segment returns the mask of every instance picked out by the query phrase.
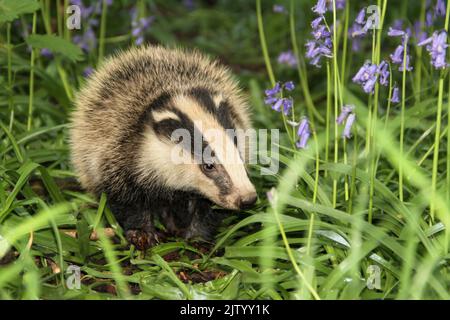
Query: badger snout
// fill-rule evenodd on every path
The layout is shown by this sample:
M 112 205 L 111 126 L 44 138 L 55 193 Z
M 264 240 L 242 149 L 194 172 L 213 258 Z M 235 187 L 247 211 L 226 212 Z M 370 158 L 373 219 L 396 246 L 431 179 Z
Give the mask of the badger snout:
M 255 191 L 254 191 L 250 193 L 249 193 L 242 197 L 240 197 L 238 207 L 243 210 L 251 208 L 256 202 L 257 200 L 257 195 Z

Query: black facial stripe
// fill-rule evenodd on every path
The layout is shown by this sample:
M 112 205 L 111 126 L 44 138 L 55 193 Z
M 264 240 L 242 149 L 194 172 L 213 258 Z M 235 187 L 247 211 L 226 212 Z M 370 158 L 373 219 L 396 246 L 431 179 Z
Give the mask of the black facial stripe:
M 226 100 L 220 102 L 219 106 L 216 106 L 212 97 L 211 94 L 215 94 L 214 92 L 212 93 L 204 88 L 194 88 L 189 91 L 189 93 L 199 104 L 204 110 L 212 115 L 219 123 L 224 129 L 237 129 L 233 121 L 233 118 L 237 118 L 233 112 L 231 107 L 228 101 Z
M 174 131 L 178 129 L 183 129 L 187 130 L 190 136 L 190 141 L 185 141 L 183 138 L 181 142 L 174 141 L 174 143 L 181 143 L 181 146 L 187 150 L 190 150 L 191 154 L 195 156 L 198 161 L 201 161 L 205 149 L 209 146 L 206 140 L 190 118 L 184 113 L 178 109 L 166 106 L 167 111 L 174 113 L 179 119 L 174 119 L 170 118 L 161 120 L 157 122 L 151 117 L 151 122 L 155 133 L 167 139 L 171 138 Z M 201 137 L 202 145 L 201 150 L 196 150 L 195 146 L 196 148 L 195 139 L 200 139 Z
M 167 108 L 172 97 L 171 95 L 167 93 L 164 93 L 159 96 L 159 97 L 152 101 L 152 103 L 147 107 L 146 112 L 151 112 L 164 109 Z
M 156 134 L 157 134 L 166 138 L 170 138 L 172 134 L 175 130 L 183 128 L 182 123 L 178 120 L 169 118 L 158 122 L 154 123 L 153 127 Z
M 164 109 L 168 106 L 171 99 L 171 95 L 167 93 L 164 93 L 150 103 L 146 108 L 142 115 L 137 119 L 135 123 L 132 123 L 128 129 L 128 131 L 134 134 L 134 135 L 138 135 L 144 131 L 144 126 L 150 123 L 154 125 L 154 120 L 152 116 L 152 112 Z
M 199 104 L 205 111 L 211 113 L 209 114 L 215 115 L 216 113 L 216 107 L 211 95 L 207 89 L 203 88 L 194 88 L 189 91 L 189 93 Z
M 233 138 L 234 145 L 237 146 L 238 140 L 237 142 L 237 137 L 234 130 L 236 130 L 235 126 L 231 118 L 230 113 L 231 108 L 228 102 L 229 101 L 222 101 L 219 105 L 219 106 L 217 110 L 217 118 L 219 122 L 224 129 L 233 129 L 233 131 L 227 131 L 227 134 L 231 137 L 229 138 Z
M 191 144 L 190 148 L 191 152 L 196 158 L 197 160 L 201 161 L 204 150 L 208 147 L 208 143 L 199 129 L 195 125 L 193 121 L 183 112 L 175 108 L 169 110 L 178 116 L 180 120 L 181 127 L 185 129 L 189 132 L 191 140 Z M 201 150 L 198 150 L 202 154 L 195 153 L 197 150 L 195 150 L 195 141 L 196 137 L 198 139 L 202 138 L 202 146 Z
M 235 127 L 229 112 L 230 112 L 231 108 L 228 102 L 229 101 L 223 100 L 225 101 L 221 101 L 217 109 L 217 119 L 224 129 L 235 129 Z
M 231 179 L 229 175 L 226 171 L 224 167 L 221 165 L 217 165 L 217 167 L 219 171 L 219 173 L 213 180 L 215 184 L 218 188 L 221 196 L 225 196 L 231 193 L 232 188 L 232 184 Z

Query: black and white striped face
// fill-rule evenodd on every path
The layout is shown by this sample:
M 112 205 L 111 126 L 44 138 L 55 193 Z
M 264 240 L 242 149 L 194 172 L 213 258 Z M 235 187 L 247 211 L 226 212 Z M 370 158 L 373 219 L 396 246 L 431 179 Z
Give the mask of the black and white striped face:
M 140 156 L 139 168 L 142 174 L 150 168 L 157 168 L 158 181 L 163 181 L 165 186 L 176 190 L 191 191 L 197 192 L 216 204 L 225 208 L 235 210 L 251 207 L 256 201 L 257 197 L 255 189 L 248 177 L 243 159 L 246 141 L 235 115 L 233 115 L 227 99 L 220 94 L 211 93 L 204 89 L 194 89 L 185 93 L 174 96 L 163 95 L 151 105 L 147 121 L 149 124 L 145 132 L 145 137 Z

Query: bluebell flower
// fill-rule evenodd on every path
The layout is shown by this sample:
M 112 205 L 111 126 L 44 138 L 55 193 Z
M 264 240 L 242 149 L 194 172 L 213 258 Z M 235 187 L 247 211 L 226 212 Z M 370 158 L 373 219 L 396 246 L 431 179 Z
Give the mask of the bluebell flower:
M 155 19 L 155 17 L 153 16 L 145 17 L 138 19 L 138 13 L 136 8 L 132 8 L 131 10 L 132 22 L 132 35 L 135 39 L 135 42 L 134 40 L 135 45 L 139 46 L 144 42 L 145 38 L 145 34 Z
M 409 38 L 410 36 L 411 31 L 407 32 L 401 30 L 397 30 L 390 28 L 389 32 L 388 33 L 389 36 L 394 36 L 394 37 L 398 36 L 402 37 L 402 41 L 403 43 L 396 48 L 393 54 L 390 55 L 391 59 L 393 63 L 398 65 L 399 67 L 399 71 L 403 71 L 404 66 L 406 66 L 406 71 L 410 71 L 414 68 L 410 65 L 410 55 L 408 51 L 409 51 L 407 45 L 406 48 L 406 61 L 404 64 L 404 56 L 405 44 Z
M 336 118 L 336 123 L 339 125 L 343 124 L 345 121 L 345 125 L 343 133 L 343 137 L 346 138 L 350 138 L 351 136 L 351 128 L 355 119 L 355 113 L 353 112 L 355 108 L 354 105 L 344 105 L 341 110 L 341 112 L 337 119 Z
M 326 13 L 327 9 L 326 4 L 326 0 L 318 0 L 317 4 L 312 8 L 312 11 L 319 15 L 324 15 Z
M 316 18 L 311 22 L 311 25 L 312 29 L 317 29 L 322 22 L 323 22 L 324 18 L 323 16 L 320 16 Z
M 432 12 L 431 11 L 427 11 L 426 14 L 426 25 L 427 27 L 431 27 L 433 25 L 434 21 L 434 16 Z
M 378 67 L 379 79 L 380 84 L 386 86 L 389 84 L 389 78 L 390 74 L 389 69 L 389 65 L 386 61 L 382 61 L 379 65 Z
M 289 51 L 283 52 L 281 52 L 277 59 L 278 63 L 287 65 L 290 67 L 296 67 L 298 62 L 297 63 L 297 58 L 290 49 Z
M 361 26 L 355 22 L 348 30 L 348 37 L 352 39 L 352 51 L 357 52 L 361 50 L 361 39 L 363 35 L 365 35 Z
M 289 81 L 284 84 L 284 88 L 288 91 L 290 91 L 294 90 L 295 86 L 293 82 L 294 81 Z
M 281 92 L 281 86 L 279 82 L 277 82 L 274 87 L 270 89 L 266 89 L 265 92 L 266 95 L 269 96 L 273 96 Z
M 321 16 L 313 20 L 311 24 L 312 30 L 311 34 L 312 34 L 315 40 L 310 40 L 306 42 L 306 52 L 305 56 L 310 60 L 310 64 L 320 68 L 320 62 L 322 57 L 332 58 L 332 45 L 331 34 L 327 27 L 324 23 L 324 18 L 325 17 Z
M 344 9 L 346 4 L 346 0 L 337 0 L 335 1 L 336 5 L 336 10 L 340 10 Z M 328 6 L 329 10 L 333 10 L 333 0 L 329 0 L 328 2 Z
M 194 10 L 196 5 L 195 4 L 194 0 L 183 0 L 183 4 L 186 9 L 189 10 Z
M 400 101 L 399 93 L 399 89 L 396 85 L 393 89 L 392 97 L 391 98 L 391 102 L 394 103 L 399 103 Z
M 365 15 L 366 9 L 364 8 L 360 10 L 355 20 L 355 22 L 359 24 L 360 25 L 364 25 L 365 23 Z
M 403 20 L 401 19 L 396 19 L 396 21 L 395 19 L 392 27 L 393 29 L 397 29 L 399 30 L 403 28 Z
M 77 5 L 80 9 L 81 16 L 83 23 L 85 26 L 83 34 L 79 35 L 80 34 L 75 35 L 72 40 L 76 44 L 86 52 L 90 52 L 97 47 L 97 38 L 95 33 L 94 28 L 98 26 L 99 22 L 97 16 L 101 13 L 102 7 L 102 1 L 95 1 L 92 5 L 88 6 L 84 5 L 83 0 L 72 0 L 69 2 L 73 5 Z M 112 0 L 107 0 L 105 5 L 109 6 L 112 4 Z
M 435 31 L 432 36 L 426 39 L 418 44 L 420 46 L 426 45 L 426 50 L 430 53 L 431 59 L 431 64 L 437 69 L 442 69 L 447 67 L 448 65 L 446 61 L 446 53 L 448 45 L 447 42 L 447 35 L 446 31 Z
M 86 52 L 90 52 L 96 48 L 97 46 L 97 39 L 96 35 L 94 31 L 91 27 L 88 27 L 86 31 L 81 35 L 76 35 L 72 38 L 73 42 Z
M 390 57 L 393 63 L 398 65 L 402 65 L 403 63 L 404 53 L 403 55 L 404 47 L 403 45 L 398 45 L 395 50 L 394 53 L 390 54 Z
M 265 97 L 264 101 L 266 105 L 270 105 L 272 109 L 278 112 L 282 112 L 286 115 L 290 114 L 293 104 L 293 99 L 290 97 L 282 97 L 280 96 L 283 90 L 290 91 L 294 90 L 294 85 L 292 80 L 281 85 L 278 81 L 273 88 L 265 90 Z
M 416 40 L 417 43 L 419 43 L 427 39 L 427 33 L 424 31 L 423 30 L 421 20 L 420 22 L 419 20 L 414 23 L 414 36 Z
M 346 120 L 349 114 L 353 112 L 354 108 L 355 108 L 354 105 L 344 105 L 341 110 L 341 112 L 336 120 L 337 124 L 340 125 Z
M 297 148 L 303 149 L 306 148 L 309 138 L 311 134 L 309 124 L 308 118 L 304 117 L 301 121 L 297 132 L 297 135 L 299 139 L 296 143 Z
M 435 11 L 434 11 L 436 16 L 438 16 L 445 17 L 446 13 L 446 5 L 444 1 L 442 0 L 437 0 L 436 6 L 435 7 Z
M 274 4 L 276 5 L 273 5 L 273 12 L 278 13 L 287 13 L 287 12 L 286 8 L 282 5 L 278 4 Z
M 351 138 L 351 130 L 356 117 L 355 113 L 350 113 L 347 118 L 346 121 L 344 129 L 342 135 L 344 138 L 349 139 Z
M 40 53 L 43 57 L 48 58 L 53 58 L 53 53 L 47 48 L 42 48 L 40 51 Z
M 358 84 L 360 84 L 365 92 L 370 94 L 373 93 L 374 89 L 378 76 L 378 67 L 377 65 L 370 62 L 366 62 L 360 69 L 357 73 L 353 78 L 352 81 Z
M 87 66 L 89 67 L 84 68 L 83 72 L 83 76 L 85 77 L 89 77 L 94 71 L 94 70 L 91 66 Z
M 389 27 L 388 35 L 391 36 L 403 36 L 405 35 L 405 31 L 397 29 L 395 29 L 391 27 Z

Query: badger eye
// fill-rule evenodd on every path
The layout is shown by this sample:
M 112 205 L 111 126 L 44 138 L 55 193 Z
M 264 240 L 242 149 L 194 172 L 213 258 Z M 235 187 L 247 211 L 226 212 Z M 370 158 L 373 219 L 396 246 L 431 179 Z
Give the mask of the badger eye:
M 215 166 L 214 163 L 205 163 L 203 164 L 202 165 L 202 169 L 206 172 L 210 172 L 214 170 L 215 170 Z

